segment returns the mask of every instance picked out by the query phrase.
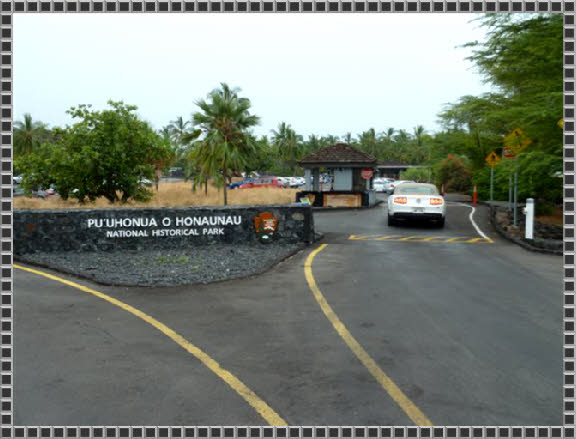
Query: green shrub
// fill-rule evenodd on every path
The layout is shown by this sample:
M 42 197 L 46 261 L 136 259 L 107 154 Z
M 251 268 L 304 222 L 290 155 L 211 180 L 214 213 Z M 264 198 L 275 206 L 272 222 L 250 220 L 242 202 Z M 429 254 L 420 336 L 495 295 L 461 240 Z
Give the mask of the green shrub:
M 470 191 L 472 186 L 472 175 L 468 167 L 462 159 L 449 154 L 447 158 L 440 162 L 435 172 L 438 187 L 444 185 L 444 191 L 448 192 L 465 193 Z

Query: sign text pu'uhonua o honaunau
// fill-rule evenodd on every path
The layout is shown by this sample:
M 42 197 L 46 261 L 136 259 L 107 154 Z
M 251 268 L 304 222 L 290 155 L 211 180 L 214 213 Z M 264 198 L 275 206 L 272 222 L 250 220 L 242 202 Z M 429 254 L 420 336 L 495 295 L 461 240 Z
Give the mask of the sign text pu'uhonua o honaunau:
M 132 238 L 161 237 L 193 236 L 212 235 L 224 235 L 226 229 L 230 226 L 240 226 L 242 223 L 242 216 L 238 215 L 223 215 L 219 216 L 199 216 L 165 217 L 160 218 L 146 217 L 106 218 L 99 218 L 87 219 L 86 223 L 88 229 L 104 229 L 106 233 L 106 238 Z

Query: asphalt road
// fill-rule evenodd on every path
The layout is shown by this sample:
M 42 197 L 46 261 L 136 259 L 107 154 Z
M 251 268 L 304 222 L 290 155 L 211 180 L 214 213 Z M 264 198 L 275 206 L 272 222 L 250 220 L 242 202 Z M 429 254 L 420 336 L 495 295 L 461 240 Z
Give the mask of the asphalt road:
M 325 233 L 324 247 L 312 260 L 312 274 L 319 290 L 349 333 L 414 406 L 435 425 L 562 425 L 562 257 L 532 253 L 498 238 L 488 224 L 486 209 L 478 208 L 473 216 L 478 228 L 495 242 L 463 242 L 481 238 L 469 217 L 472 208 L 451 203 L 444 230 L 418 224 L 387 228 L 385 205 L 369 210 L 315 213 L 316 229 Z M 162 332 L 118 306 L 67 285 L 15 269 L 15 425 L 266 425 L 265 419 L 223 379 Z M 155 289 L 111 288 L 73 280 L 126 303 L 158 320 L 198 347 L 249 388 L 290 425 L 414 425 L 413 420 L 370 373 L 345 342 L 322 311 L 306 279 L 303 266 L 315 245 L 256 278 L 199 286 Z

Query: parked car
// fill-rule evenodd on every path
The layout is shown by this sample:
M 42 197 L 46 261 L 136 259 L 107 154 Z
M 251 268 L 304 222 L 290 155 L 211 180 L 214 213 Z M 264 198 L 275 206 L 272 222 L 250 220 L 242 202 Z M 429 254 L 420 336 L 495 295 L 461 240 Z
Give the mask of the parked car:
M 375 178 L 373 182 L 373 187 L 376 192 L 385 192 L 388 184 L 394 181 L 393 179 L 389 178 Z
M 297 188 L 304 185 L 305 183 L 305 178 L 303 177 L 290 177 L 290 187 L 295 188 Z
M 232 189 L 237 189 L 241 187 L 241 186 L 245 184 L 249 184 L 253 182 L 253 178 L 249 177 L 244 177 L 242 181 L 238 182 L 234 182 L 229 185 L 229 188 Z
M 388 226 L 397 226 L 398 220 L 415 219 L 434 220 L 439 227 L 443 227 L 445 223 L 446 205 L 444 198 L 439 193 L 435 185 L 424 183 L 412 183 L 405 182 L 396 186 L 393 194 L 388 199 Z
M 244 183 L 238 187 L 241 189 L 245 189 L 261 187 L 278 187 L 282 188 L 286 186 L 284 186 L 284 181 L 277 177 L 260 177 L 256 178 L 252 178 L 250 182 Z
M 13 187 L 13 195 L 14 197 L 19 196 L 24 196 L 25 194 L 25 192 L 23 188 L 14 186 L 16 187 Z
M 23 177 L 21 176 L 13 176 L 13 183 L 17 185 L 21 184 L 22 180 Z
M 278 182 L 281 187 L 289 187 L 291 182 L 291 177 L 276 177 Z

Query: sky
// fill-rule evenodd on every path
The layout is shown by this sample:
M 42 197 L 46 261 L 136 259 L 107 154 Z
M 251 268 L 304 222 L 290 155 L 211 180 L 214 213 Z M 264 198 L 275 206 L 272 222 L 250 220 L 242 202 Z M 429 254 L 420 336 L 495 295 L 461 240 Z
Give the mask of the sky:
M 371 128 L 381 132 L 389 128 L 411 130 L 421 124 L 430 133 L 440 130 L 437 116 L 445 104 L 455 102 L 463 95 L 477 95 L 490 90 L 471 62 L 464 60 L 472 51 L 457 46 L 486 37 L 472 14 L 215 14 L 15 14 L 13 80 L 15 122 L 27 113 L 50 126 L 62 126 L 73 123 L 66 110 L 79 104 L 92 104 L 94 109 L 104 109 L 109 99 L 136 105 L 140 116 L 158 130 L 180 115 L 187 121 L 197 109 L 196 103 L 222 82 L 241 89 L 240 96 L 250 98 L 253 113 L 262 119 L 254 131 L 256 135 L 267 135 L 285 121 L 300 135 L 356 135 Z

